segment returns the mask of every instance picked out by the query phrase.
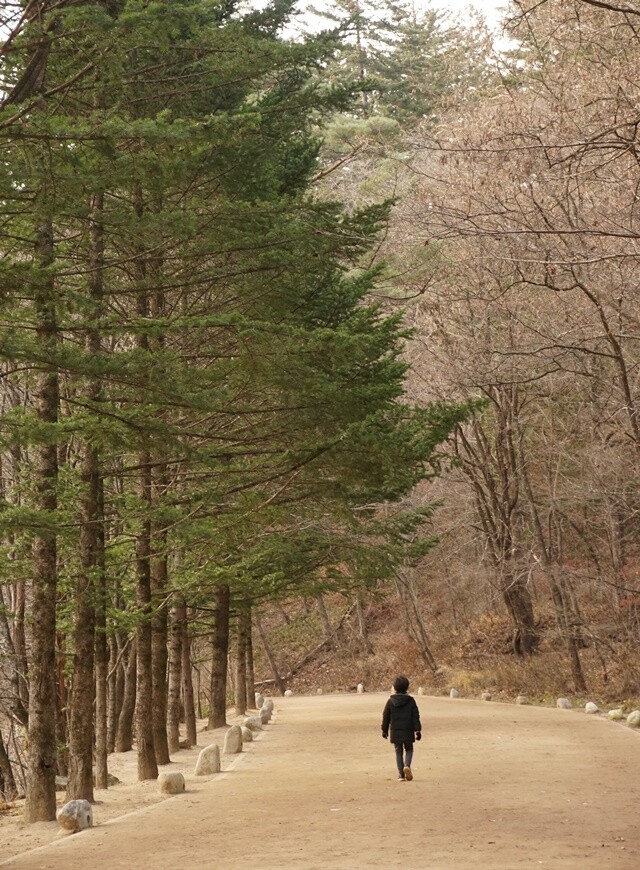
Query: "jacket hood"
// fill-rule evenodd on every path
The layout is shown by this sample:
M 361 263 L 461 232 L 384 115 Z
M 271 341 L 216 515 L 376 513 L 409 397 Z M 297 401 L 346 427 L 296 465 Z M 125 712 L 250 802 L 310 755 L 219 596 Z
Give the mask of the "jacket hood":
M 398 693 L 390 696 L 390 703 L 395 707 L 399 708 L 405 706 L 411 700 L 411 696 L 406 693 Z

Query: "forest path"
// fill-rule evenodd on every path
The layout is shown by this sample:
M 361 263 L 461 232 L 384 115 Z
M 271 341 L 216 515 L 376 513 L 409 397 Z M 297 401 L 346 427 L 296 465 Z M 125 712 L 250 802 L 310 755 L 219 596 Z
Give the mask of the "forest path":
M 240 868 L 324 870 L 382 868 L 453 870 L 534 867 L 627 870 L 640 868 L 640 828 L 638 824 L 640 736 L 625 727 L 582 712 L 418 696 L 424 731 L 423 741 L 416 744 L 413 782 L 397 782 L 392 746 L 381 739 L 379 725 L 386 694 L 277 698 L 277 717 L 231 767 L 188 793 L 21 856 L 4 866 L 42 870 L 141 868 L 145 870 L 236 870 Z

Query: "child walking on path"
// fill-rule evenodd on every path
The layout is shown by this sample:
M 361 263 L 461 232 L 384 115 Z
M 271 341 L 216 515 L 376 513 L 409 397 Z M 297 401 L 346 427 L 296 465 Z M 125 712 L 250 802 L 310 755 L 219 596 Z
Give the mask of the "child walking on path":
M 418 742 L 421 738 L 421 725 L 419 712 L 415 699 L 408 694 L 409 681 L 406 676 L 400 675 L 394 680 L 393 687 L 395 693 L 390 696 L 384 708 L 382 720 L 382 739 L 389 737 L 395 748 L 396 760 L 400 781 L 409 781 L 413 779 L 411 768 L 413 755 L 414 737 Z

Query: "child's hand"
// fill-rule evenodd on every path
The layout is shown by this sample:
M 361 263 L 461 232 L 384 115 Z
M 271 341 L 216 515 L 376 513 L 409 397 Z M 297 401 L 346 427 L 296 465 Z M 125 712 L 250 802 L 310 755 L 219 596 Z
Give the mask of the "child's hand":
M 382 732 L 382 738 L 386 740 L 387 738 L 388 740 L 388 734 L 384 732 Z
M 422 736 L 421 732 L 419 731 L 417 731 L 415 737 L 416 741 L 420 741 Z

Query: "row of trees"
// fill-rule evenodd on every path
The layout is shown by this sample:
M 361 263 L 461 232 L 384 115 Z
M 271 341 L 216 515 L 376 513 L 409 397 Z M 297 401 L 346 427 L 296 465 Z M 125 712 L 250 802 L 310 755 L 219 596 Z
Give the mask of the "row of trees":
M 294 4 L 277 0 L 258 12 L 221 0 L 162 3 L 41 1 L 4 7 L 0 190 L 1 425 L 0 510 L 3 573 L 0 582 L 0 772 L 5 795 L 25 787 L 29 822 L 55 817 L 55 772 L 68 773 L 67 797 L 92 799 L 94 783 L 106 786 L 108 751 L 129 748 L 134 729 L 140 779 L 151 779 L 176 747 L 182 711 L 195 741 L 189 651 L 193 634 L 209 634 L 213 651 L 208 715 L 211 726 L 224 724 L 230 624 L 236 636 L 236 705 L 241 712 L 251 697 L 251 611 L 260 601 L 296 592 L 312 594 L 327 587 L 355 588 L 391 575 L 395 564 L 427 546 L 413 541 L 427 509 L 379 511 L 437 469 L 436 448 L 471 407 L 440 402 L 422 411 L 403 402 L 403 329 L 399 318 L 366 301 L 381 268 L 363 266 L 363 257 L 387 219 L 388 203 L 345 211 L 337 201 L 313 199 L 308 188 L 318 168 L 318 130 L 329 113 L 346 109 L 361 83 L 329 82 L 320 74 L 336 52 L 336 33 L 295 42 L 281 38 Z

